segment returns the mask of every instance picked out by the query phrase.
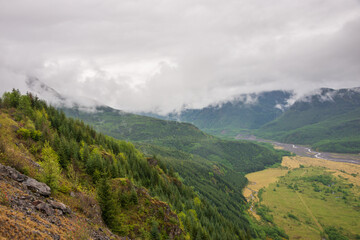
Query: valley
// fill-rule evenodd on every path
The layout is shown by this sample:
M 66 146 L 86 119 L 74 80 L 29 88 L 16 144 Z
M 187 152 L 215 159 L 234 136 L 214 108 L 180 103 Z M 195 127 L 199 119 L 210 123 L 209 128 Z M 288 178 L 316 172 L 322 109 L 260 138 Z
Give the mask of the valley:
M 299 145 L 284 143 L 277 142 L 275 141 L 262 139 L 252 135 L 251 135 L 240 134 L 236 135 L 235 139 L 240 140 L 247 140 L 259 142 L 271 143 L 276 148 L 282 149 L 287 151 L 292 152 L 297 155 L 305 157 L 311 157 L 313 158 L 329 160 L 329 161 L 344 162 L 356 164 L 360 164 L 360 154 L 346 154 L 326 152 L 319 152 L 314 150 L 307 146 Z

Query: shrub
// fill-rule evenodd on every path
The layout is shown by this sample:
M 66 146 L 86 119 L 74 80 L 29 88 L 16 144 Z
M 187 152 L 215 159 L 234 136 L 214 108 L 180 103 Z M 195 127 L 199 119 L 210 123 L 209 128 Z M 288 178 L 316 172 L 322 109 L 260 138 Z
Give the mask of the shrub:
M 348 238 L 342 235 L 340 231 L 339 233 L 339 230 L 334 227 L 326 227 L 325 230 L 325 232 L 328 236 L 329 240 L 348 240 Z
M 42 135 L 41 131 L 35 130 L 31 130 L 30 133 L 31 137 L 34 141 L 38 141 L 40 140 Z
M 25 128 L 21 128 L 19 129 L 18 129 L 16 133 L 17 133 L 18 137 L 27 140 L 29 138 L 33 139 L 35 141 L 39 141 L 42 135 L 41 131 L 35 130 L 30 130 Z
M 297 217 L 291 213 L 288 213 L 288 217 L 293 219 L 299 221 L 298 217 Z
M 18 132 L 16 132 L 19 138 L 22 138 L 26 140 L 27 139 L 31 136 L 31 133 L 29 129 L 21 128 L 16 131 Z

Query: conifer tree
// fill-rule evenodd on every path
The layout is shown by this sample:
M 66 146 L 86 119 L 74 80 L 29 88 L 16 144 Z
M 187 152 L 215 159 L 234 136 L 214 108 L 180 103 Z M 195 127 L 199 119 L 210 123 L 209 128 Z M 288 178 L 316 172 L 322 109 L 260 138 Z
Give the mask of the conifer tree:
M 53 190 L 57 190 L 58 188 L 58 182 L 60 178 L 61 170 L 59 163 L 59 158 L 55 151 L 51 148 L 48 142 L 45 142 L 45 145 L 42 150 L 42 156 L 43 160 L 41 163 L 43 170 L 41 177 L 43 182 L 44 182 Z
M 134 188 L 133 190 L 132 188 L 131 195 L 131 202 L 134 204 L 138 204 L 138 198 L 137 193 Z
M 97 191 L 99 202 L 101 209 L 102 213 L 102 217 L 104 221 L 110 228 L 115 227 L 114 225 L 115 219 L 115 210 L 116 208 L 114 199 L 112 196 L 111 185 L 110 187 L 109 180 L 105 177 L 104 177 L 100 179 L 99 184 Z

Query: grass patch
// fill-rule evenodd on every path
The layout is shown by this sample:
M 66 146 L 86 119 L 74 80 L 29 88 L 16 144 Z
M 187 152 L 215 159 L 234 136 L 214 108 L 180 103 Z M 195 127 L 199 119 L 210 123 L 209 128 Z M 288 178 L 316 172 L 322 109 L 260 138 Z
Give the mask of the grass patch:
M 360 224 L 358 219 L 360 219 L 359 198 L 359 187 L 345 180 L 335 176 L 325 168 L 315 167 L 303 167 L 294 169 L 275 183 L 271 183 L 262 194 L 263 201 L 259 204 L 259 208 L 263 210 L 265 204 L 268 214 L 270 210 L 273 217 L 273 222 L 284 229 L 291 239 L 299 237 L 306 239 L 318 239 L 324 231 L 329 236 L 329 240 L 338 238 L 330 238 L 329 233 L 335 236 L 335 232 L 331 226 L 341 226 L 343 230 L 344 238 L 337 239 L 354 239 L 360 232 Z M 277 191 L 269 191 L 275 189 Z M 296 221 L 289 221 L 291 219 Z

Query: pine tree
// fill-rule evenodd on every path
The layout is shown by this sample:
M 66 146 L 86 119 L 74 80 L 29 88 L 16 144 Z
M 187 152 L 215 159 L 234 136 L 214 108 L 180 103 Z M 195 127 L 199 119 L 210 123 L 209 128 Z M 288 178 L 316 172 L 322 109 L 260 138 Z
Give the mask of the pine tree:
M 132 203 L 134 204 L 138 204 L 138 200 L 137 191 L 136 193 L 135 189 L 132 189 L 131 193 L 131 197 L 130 198 Z
M 114 225 L 115 219 L 115 211 L 116 207 L 114 198 L 112 197 L 112 193 L 110 184 L 108 179 L 104 177 L 104 178 L 100 179 L 99 184 L 97 191 L 99 202 L 101 209 L 102 213 L 102 217 L 104 221 L 110 228 L 115 227 Z

